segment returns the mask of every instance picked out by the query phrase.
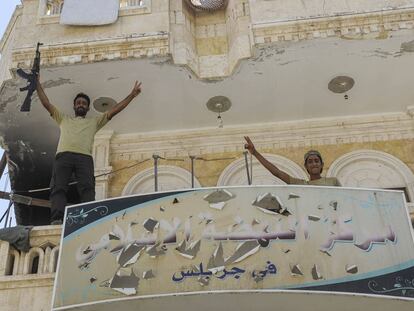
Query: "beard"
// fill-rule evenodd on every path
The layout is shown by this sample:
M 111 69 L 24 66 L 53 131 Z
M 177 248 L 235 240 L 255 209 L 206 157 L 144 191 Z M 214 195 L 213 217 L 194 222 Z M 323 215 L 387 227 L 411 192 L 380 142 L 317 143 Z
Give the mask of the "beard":
M 75 115 L 78 116 L 82 117 L 86 116 L 87 111 L 88 110 L 82 107 L 78 107 L 75 111 Z

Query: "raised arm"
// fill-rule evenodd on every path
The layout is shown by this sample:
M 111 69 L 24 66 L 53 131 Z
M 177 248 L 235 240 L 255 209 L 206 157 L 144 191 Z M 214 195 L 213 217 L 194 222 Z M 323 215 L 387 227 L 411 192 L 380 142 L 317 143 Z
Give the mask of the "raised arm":
M 282 180 L 288 184 L 290 183 L 290 175 L 279 169 L 273 164 L 266 159 L 256 150 L 254 145 L 248 136 L 244 137 L 246 141 L 245 148 L 246 149 L 254 156 L 255 156 L 258 161 L 270 172 L 275 176 Z
M 135 84 L 130 94 L 124 99 L 112 108 L 108 113 L 108 119 L 112 119 L 115 115 L 122 111 L 125 107 L 127 107 L 130 102 L 137 96 L 141 93 L 141 82 L 135 81 Z
M 50 102 L 44 91 L 44 90 L 40 82 L 40 75 L 38 74 L 36 78 L 36 88 L 38 96 L 42 104 L 49 113 L 52 114 L 53 109 L 53 105 Z

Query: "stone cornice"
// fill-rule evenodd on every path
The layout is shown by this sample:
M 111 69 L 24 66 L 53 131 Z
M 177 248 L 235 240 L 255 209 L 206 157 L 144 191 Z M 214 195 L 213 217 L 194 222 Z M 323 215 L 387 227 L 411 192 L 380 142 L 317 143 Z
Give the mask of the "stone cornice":
M 50 274 L 44 274 L 40 275 L 34 274 L 24 275 L 4 276 L 0 277 L 0 290 L 5 290 L 7 289 L 14 290 L 18 288 L 23 288 L 46 287 L 53 287 L 55 277 L 55 273 Z
M 46 45 L 42 47 L 42 51 L 41 65 L 46 67 L 56 65 L 66 65 L 78 63 L 92 63 L 107 60 L 161 56 L 167 55 L 169 51 L 168 45 L 169 35 L 165 32 L 158 32 L 156 33 L 151 33 L 123 36 L 90 41 L 66 42 Z M 24 48 L 14 49 L 12 55 L 13 67 L 22 66 L 30 67 L 34 56 L 34 47 Z
M 390 10 L 370 13 L 345 15 L 326 17 L 307 18 L 292 20 L 283 20 L 257 24 L 253 24 L 252 27 L 255 39 L 255 43 L 259 44 L 280 41 L 292 41 L 305 40 L 330 37 L 338 37 L 348 39 L 357 39 L 367 37 L 380 38 L 388 38 L 387 32 L 403 29 L 412 29 L 414 26 L 414 7 L 400 10 Z
M 60 244 L 60 241 L 62 228 L 63 227 L 54 225 L 49 225 L 51 226 L 39 226 L 33 227 L 33 228 L 30 232 L 30 245 L 33 247 L 37 247 L 42 245 L 48 242 L 53 244 L 56 245 Z
M 203 129 L 183 131 L 140 134 L 128 134 L 114 135 L 111 140 L 111 154 L 113 160 L 132 159 L 140 160 L 150 157 L 155 152 L 162 156 L 169 157 L 179 156 L 198 155 L 210 153 L 237 152 L 243 151 L 243 135 L 251 136 L 258 149 L 264 150 L 310 146 L 397 140 L 414 138 L 414 122 L 407 114 L 401 113 L 392 113 L 394 114 L 345 117 L 333 119 L 320 119 L 293 121 L 274 124 L 263 124 L 235 127 L 229 127 L 222 129 Z

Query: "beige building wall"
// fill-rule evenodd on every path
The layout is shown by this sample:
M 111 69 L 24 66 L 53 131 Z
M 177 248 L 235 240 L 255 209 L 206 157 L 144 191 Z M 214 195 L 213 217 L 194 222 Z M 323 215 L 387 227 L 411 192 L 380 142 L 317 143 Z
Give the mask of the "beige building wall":
M 11 78 L 10 68 L 12 67 L 12 51 L 17 37 L 16 33 L 18 32 L 17 26 L 21 23 L 21 19 L 22 7 L 16 9 L 12 16 L 8 26 L 6 30 L 2 40 L 0 42 L 1 57 L 0 66 L 0 85 L 4 81 Z
M 29 67 L 32 63 L 35 41 L 48 42 L 42 53 L 42 66 L 48 67 L 99 62 L 109 60 L 171 55 L 175 65 L 186 66 L 199 77 L 211 79 L 223 78 L 232 74 L 240 60 L 251 57 L 253 47 L 266 43 L 333 37 L 346 39 L 387 38 L 392 31 L 413 28 L 413 17 L 407 13 L 400 13 L 398 9 L 414 6 L 414 1 L 320 0 L 305 1 L 293 0 L 230 0 L 226 10 L 211 14 L 190 12 L 181 0 L 146 0 L 143 8 L 121 10 L 119 19 L 115 24 L 98 27 L 67 27 L 60 25 L 58 16 L 45 16 L 45 0 L 23 0 L 23 6 L 16 11 L 1 43 L 0 83 L 11 77 L 9 70 L 18 66 Z M 200 187 L 217 186 L 230 164 L 243 160 L 243 136 L 249 134 L 261 152 L 295 172 L 303 168 L 303 154 L 310 149 L 318 149 L 324 157 L 326 174 L 338 159 L 355 152 L 367 150 L 379 152 L 372 162 L 377 173 L 386 172 L 385 164 L 403 175 L 405 184 L 399 180 L 395 187 L 407 187 L 410 201 L 414 201 L 413 192 L 414 182 L 411 178 L 414 173 L 414 121 L 411 112 L 379 116 L 365 116 L 272 124 L 255 124 L 223 129 L 198 129 L 173 133 L 119 134 L 109 131 L 97 134 L 94 152 L 97 174 L 114 172 L 97 179 L 97 194 L 100 199 L 140 192 L 139 183 L 134 189 L 134 178 L 142 176 L 144 191 L 151 190 L 152 154 L 156 153 L 168 160 L 160 160 L 160 166 L 169 166 L 159 180 L 166 188 L 175 186 L 188 187 L 190 166 L 189 155 L 204 159 L 196 160 L 195 175 Z M 6 244 L 1 243 L 0 309 L 5 310 L 49 310 L 55 267 L 52 251 L 57 252 L 60 232 L 50 232 L 51 237 L 44 235 L 33 245 L 35 253 L 45 258 L 37 275 L 28 273 L 32 255 L 17 253 Z M 10 271 L 9 260 L 11 254 L 17 254 L 19 261 L 17 266 Z M 385 6 L 395 7 L 389 12 L 379 13 Z M 364 169 L 367 161 L 361 156 L 360 166 Z M 271 180 L 266 177 L 260 177 L 261 182 Z
M 260 148 L 260 152 L 279 155 L 290 159 L 300 166 L 303 166 L 303 157 L 305 153 L 311 149 L 316 149 L 323 155 L 324 163 L 324 173 L 326 173 L 332 163 L 341 156 L 353 151 L 357 151 L 363 149 L 368 149 L 386 152 L 396 157 L 402 161 L 414 172 L 414 160 L 409 155 L 414 153 L 414 139 L 398 140 L 383 142 L 352 143 L 318 146 L 295 147 L 275 149 Z M 241 151 L 237 152 L 213 153 L 202 155 L 207 159 L 225 159 L 223 160 L 207 161 L 196 161 L 196 177 L 203 187 L 212 187 L 216 186 L 220 175 L 223 171 L 232 161 L 242 157 Z M 129 180 L 135 175 L 146 169 L 153 167 L 153 161 L 148 161 L 130 169 L 124 170 L 114 174 L 110 182 L 109 197 L 114 197 L 121 196 L 124 188 Z M 172 160 L 165 161 L 161 160 L 160 165 L 166 164 L 176 166 L 184 169 L 190 171 L 190 161 L 188 157 L 178 157 L 179 161 Z M 135 164 L 136 160 L 114 160 L 111 164 L 114 170 L 120 169 Z M 133 153 L 130 157 L 134 157 Z
M 67 27 L 59 24 L 59 15 L 45 16 L 45 0 L 24 0 L 23 5 L 16 12 L 1 43 L 3 56 L 0 66 L 0 81 L 10 77 L 9 68 L 30 67 L 33 56 L 34 39 L 48 43 L 42 51 L 42 66 L 50 67 L 121 59 L 171 55 L 176 66 L 183 65 L 195 72 L 198 77 L 212 79 L 223 78 L 231 75 L 240 60 L 251 57 L 253 48 L 272 42 L 310 40 L 315 38 L 336 37 L 345 39 L 386 38 L 390 32 L 413 27 L 413 20 L 408 11 L 402 13 L 397 10 L 414 7 L 414 1 L 388 1 L 384 4 L 377 1 L 330 1 L 328 5 L 318 0 L 309 1 L 305 4 L 300 1 L 230 0 L 227 9 L 211 13 L 191 11 L 183 0 L 146 0 L 142 8 L 120 9 L 119 20 L 111 25 L 96 27 Z M 243 135 L 251 135 L 260 151 L 288 158 L 301 167 L 304 152 L 311 148 L 320 150 L 324 156 L 326 173 L 334 161 L 350 152 L 363 149 L 382 151 L 399 159 L 413 171 L 412 153 L 413 123 L 410 113 L 393 115 L 358 117 L 356 123 L 349 118 L 320 121 L 306 121 L 304 125 L 287 122 L 276 124 L 254 124 L 219 131 L 198 129 L 172 134 L 167 133 L 138 135 L 134 133 L 119 135 L 115 132 L 99 134 L 96 142 L 95 157 L 97 174 L 107 173 L 144 160 L 151 159 L 143 163 L 97 180 L 97 193 L 100 198 L 120 196 L 133 176 L 152 166 L 151 157 L 154 152 L 164 157 L 180 159 L 176 161 L 161 161 L 160 165 L 167 165 L 189 170 L 189 154 L 214 161 L 196 160 L 196 177 L 201 186 L 215 186 L 224 170 L 232 162 L 243 156 Z M 384 10 L 391 6 L 396 10 Z
M 325 163 L 324 170 L 325 174 L 338 174 L 339 167 L 331 167 L 334 162 L 343 157 L 368 150 L 376 155 L 368 159 L 362 155 L 352 163 L 355 172 L 359 169 L 369 169 L 376 177 L 378 184 L 372 184 L 371 187 L 377 186 L 387 188 L 407 188 L 411 202 L 413 198 L 414 174 L 414 161 L 412 157 L 414 150 L 414 120 L 407 114 L 397 114 L 387 118 L 383 116 L 363 116 L 333 120 L 310 121 L 299 124 L 295 122 L 287 122 L 275 124 L 244 126 L 246 127 L 189 131 L 176 133 L 150 134 L 106 135 L 108 162 L 114 172 L 108 180 L 108 198 L 127 194 L 127 186 L 143 172 L 148 172 L 150 177 L 153 166 L 152 154 L 157 154 L 167 160 L 160 160 L 159 165 L 173 166 L 186 170 L 190 175 L 191 169 L 189 155 L 203 158 L 195 161 L 195 177 L 202 187 L 218 186 L 220 177 L 229 165 L 243 158 L 244 135 L 249 135 L 260 152 L 281 157 L 287 161 L 291 161 L 303 170 L 302 178 L 306 175 L 303 165 L 303 156 L 309 149 L 317 149 L 322 153 Z M 405 181 L 390 177 L 388 181 L 384 180 L 388 168 L 403 177 Z M 364 181 L 359 177 L 360 186 L 367 186 L 368 178 Z M 349 180 L 344 180 L 345 185 L 356 186 Z M 283 167 L 284 163 L 276 163 Z M 160 176 L 160 184 L 164 177 Z M 376 167 L 368 168 L 371 164 Z M 146 191 L 151 190 L 146 186 Z M 100 165 L 99 160 L 96 165 Z M 270 177 L 270 173 L 266 173 Z
M 33 228 L 30 233 L 30 244 L 31 248 L 26 252 L 17 250 L 7 242 L 0 240 L 0 310 L 5 311 L 29 310 L 38 311 L 45 311 L 50 310 L 52 297 L 53 287 L 59 251 L 60 238 L 61 230 L 60 226 L 46 226 Z

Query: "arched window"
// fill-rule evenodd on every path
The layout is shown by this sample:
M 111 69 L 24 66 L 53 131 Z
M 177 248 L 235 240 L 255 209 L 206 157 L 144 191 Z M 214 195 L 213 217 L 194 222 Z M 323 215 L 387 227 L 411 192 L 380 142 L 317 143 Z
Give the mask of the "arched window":
M 57 268 L 59 253 L 59 246 L 57 246 L 53 248 L 50 255 L 50 260 L 48 269 L 50 273 L 52 273 L 56 272 Z
M 224 169 L 218 180 L 217 185 L 218 186 L 247 185 L 247 175 L 245 163 L 245 158 L 240 158 L 233 162 Z M 265 158 L 282 170 L 294 177 L 304 179 L 308 179 L 307 175 L 301 167 L 294 162 L 282 156 L 271 154 L 263 154 Z M 252 167 L 253 174 L 252 185 L 262 185 L 285 184 L 283 181 L 274 176 L 261 165 L 257 160 L 253 160 L 253 169 Z
M 179 167 L 163 165 L 158 167 L 158 191 L 164 191 L 191 188 L 191 173 L 184 169 Z M 154 172 L 153 168 L 149 168 L 139 173 L 131 178 L 127 183 L 123 190 L 122 195 L 141 194 L 147 193 L 154 192 Z M 196 188 L 200 187 L 200 184 L 196 178 L 194 183 Z
M 6 276 L 15 275 L 17 274 L 20 256 L 19 252 L 13 249 L 14 250 L 10 250 L 10 252 L 7 258 L 6 265 L 5 274 Z
M 29 274 L 40 274 L 43 272 L 44 256 L 44 250 L 38 247 L 34 247 L 29 250 L 29 252 L 25 254 L 23 273 L 24 275 Z
M 343 186 L 352 187 L 374 188 L 404 190 L 408 202 L 414 200 L 414 175 L 407 165 L 397 158 L 387 153 L 373 150 L 359 150 L 348 153 L 342 156 L 332 163 L 327 173 L 327 177 L 337 177 Z

